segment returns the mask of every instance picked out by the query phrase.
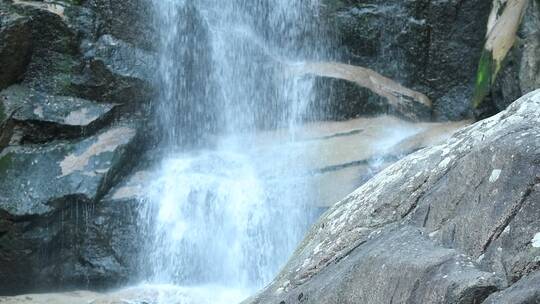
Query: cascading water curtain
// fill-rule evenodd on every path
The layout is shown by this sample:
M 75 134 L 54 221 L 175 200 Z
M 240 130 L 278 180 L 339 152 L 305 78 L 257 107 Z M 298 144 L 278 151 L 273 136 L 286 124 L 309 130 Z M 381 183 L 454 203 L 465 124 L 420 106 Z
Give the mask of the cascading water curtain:
M 313 98 L 313 79 L 288 75 L 288 66 L 319 58 L 324 50 L 322 41 L 314 41 L 318 31 L 317 16 L 318 2 L 299 0 L 154 0 L 155 22 L 161 36 L 159 48 L 160 58 L 155 80 L 160 93 L 156 101 L 156 119 L 161 131 L 163 147 L 168 152 L 159 176 L 151 186 L 141 212 L 148 242 L 142 259 L 147 282 L 185 286 L 219 286 L 252 292 L 266 284 L 286 261 L 313 220 L 315 212 L 306 200 L 307 186 L 291 186 L 288 178 L 296 172 L 273 172 L 271 168 L 291 162 L 286 152 L 261 158 L 250 139 L 252 135 L 262 130 L 285 129 L 292 141 L 294 127 L 309 114 L 308 106 Z

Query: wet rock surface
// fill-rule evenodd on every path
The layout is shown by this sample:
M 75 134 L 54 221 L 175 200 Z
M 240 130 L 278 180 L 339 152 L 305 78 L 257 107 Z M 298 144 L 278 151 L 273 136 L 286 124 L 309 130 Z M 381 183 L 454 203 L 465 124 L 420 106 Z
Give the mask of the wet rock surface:
M 123 234 L 128 227 L 129 213 L 120 205 L 110 205 L 100 200 L 110 187 L 115 175 L 123 164 L 127 147 L 134 140 L 135 130 L 127 127 L 116 127 L 78 142 L 55 142 L 38 146 L 11 146 L 5 149 L 0 156 L 0 186 L 2 195 L 0 199 L 0 234 L 2 255 L 0 277 L 3 282 L 0 292 L 15 292 L 21 289 L 39 289 L 58 285 L 75 286 L 122 278 L 126 279 L 127 275 L 118 272 L 123 268 L 117 260 L 124 250 L 119 248 L 115 254 L 107 253 L 119 246 L 114 237 L 133 237 L 130 233 Z
M 491 7 L 491 1 L 476 0 L 472 1 L 447 0 L 443 1 L 420 0 L 408 1 L 388 1 L 380 0 L 345 1 L 325 0 L 322 13 L 339 39 L 337 43 L 342 46 L 343 55 L 342 62 L 369 68 L 410 88 L 426 94 L 433 102 L 433 118 L 438 119 L 446 119 L 457 120 L 472 116 L 470 101 L 474 87 L 475 75 L 486 31 L 486 26 Z M 361 100 L 367 99 L 368 103 L 374 105 L 362 111 L 378 111 L 377 107 L 380 103 L 379 97 L 372 94 L 361 94 Z
M 0 73 L 0 90 L 16 82 L 21 80 L 23 74 L 30 59 L 31 49 L 32 44 L 31 37 L 30 19 L 24 16 L 15 13 L 9 12 L 4 4 L 0 4 L 0 65 L 3 69 Z
M 539 250 L 534 235 L 539 229 L 539 200 L 540 92 L 536 91 L 522 98 L 500 114 L 458 132 L 444 144 L 417 152 L 390 166 L 329 210 L 311 230 L 283 271 L 271 285 L 247 303 L 290 302 L 301 294 L 306 303 L 393 303 L 387 291 L 384 298 L 380 293 L 383 289 L 401 297 L 399 302 L 422 303 L 480 303 L 492 293 L 538 271 Z M 444 280 L 468 275 L 459 269 L 438 270 L 445 262 L 435 263 L 437 267 L 433 268 L 425 257 L 449 249 L 469 261 L 470 279 L 458 279 L 459 284 L 448 284 L 436 277 L 439 272 Z M 376 269 L 382 282 L 390 285 L 381 289 L 367 273 Z M 423 286 L 435 280 L 434 290 L 441 288 L 441 297 L 438 292 L 422 294 Z M 368 264 L 364 262 L 374 250 L 380 250 Z M 396 240 L 384 239 L 387 234 L 404 236 Z M 427 275 L 419 276 L 420 271 L 414 265 L 427 270 Z M 415 246 L 421 239 L 433 245 Z M 411 235 L 411 225 L 417 232 Z
M 432 103 L 426 95 L 403 86 L 389 78 L 385 77 L 370 69 L 346 64 L 331 62 L 311 62 L 295 68 L 299 74 L 309 74 L 316 77 L 316 84 L 326 88 L 326 90 L 321 89 L 315 103 L 311 106 L 313 110 L 311 114 L 317 120 L 327 120 L 346 119 L 353 113 L 360 115 L 387 113 L 403 117 L 412 121 L 430 120 Z M 379 97 L 376 104 L 372 104 L 366 94 L 375 94 Z
M 18 85 L 14 85 L 0 92 L 0 98 L 5 116 L 9 115 L 13 125 L 12 132 L 12 142 L 25 143 L 43 143 L 51 140 L 76 138 L 86 134 L 91 134 L 112 120 L 114 112 L 115 104 L 99 103 L 74 97 L 50 95 L 23 87 Z
M 108 288 L 136 281 L 141 261 L 136 261 L 139 199 L 144 198 L 144 187 L 152 178 L 141 155 L 157 141 L 151 122 L 156 41 L 148 1 L 0 1 L 0 294 L 15 294 L 53 289 Z M 446 138 L 458 125 L 439 132 L 437 125 L 423 125 L 423 131 L 387 149 L 389 159 L 373 159 L 377 151 L 362 150 L 361 143 L 386 134 L 368 131 L 370 127 L 335 129 L 322 138 L 306 138 L 305 143 L 324 156 L 321 162 L 312 164 L 311 181 L 321 185 L 313 200 L 318 207 L 326 208 L 362 183 L 368 183 L 327 212 L 274 283 L 251 301 L 259 303 L 481 303 L 533 303 L 538 300 L 538 281 L 540 236 L 539 211 L 539 93 L 525 97 L 504 113 L 458 133 L 445 144 L 419 152 L 391 166 L 372 180 L 372 160 L 380 170 L 405 155 Z M 416 120 L 456 120 L 472 115 L 469 103 L 491 1 L 425 0 L 401 1 L 327 1 L 322 13 L 342 40 L 343 62 L 370 68 L 414 91 L 405 97 L 425 95 L 433 102 L 433 109 L 418 107 L 401 111 Z M 538 86 L 538 1 L 532 1 L 520 30 L 520 38 L 494 87 L 492 97 L 498 112 L 520 95 Z M 331 119 L 345 119 L 362 115 L 399 112 L 382 97 L 342 77 L 321 77 L 316 86 L 332 89 L 318 97 L 338 101 L 325 105 L 337 109 Z M 135 290 L 111 295 L 80 293 L 0 298 L 0 303 L 79 302 L 114 303 L 125 300 L 148 303 L 156 298 Z M 190 87 L 208 79 L 198 60 L 207 61 L 210 47 L 198 49 L 201 58 L 178 52 L 176 58 L 193 62 L 192 68 L 202 74 L 189 82 Z M 189 15 L 182 27 L 199 24 L 197 38 L 205 40 L 208 30 L 199 17 Z M 196 96 L 178 96 L 196 110 L 195 119 L 211 119 L 206 107 L 191 104 Z M 260 153 L 290 153 L 289 147 Z M 207 97 L 206 89 L 202 88 L 197 97 Z M 298 163 L 307 161 L 305 155 L 298 155 Z M 186 46 L 199 45 L 192 40 Z
M 82 5 L 77 1 L 48 2 L 36 1 L 1 1 L 0 6 L 0 281 L 0 294 L 12 294 L 58 288 L 65 289 L 86 287 L 99 288 L 111 287 L 135 278 L 134 256 L 137 232 L 135 219 L 137 200 L 112 200 L 104 197 L 138 162 L 138 157 L 153 138 L 142 136 L 148 125 L 151 75 L 148 71 L 153 54 L 134 45 L 133 35 L 113 37 L 106 27 L 96 30 L 109 18 L 91 2 Z

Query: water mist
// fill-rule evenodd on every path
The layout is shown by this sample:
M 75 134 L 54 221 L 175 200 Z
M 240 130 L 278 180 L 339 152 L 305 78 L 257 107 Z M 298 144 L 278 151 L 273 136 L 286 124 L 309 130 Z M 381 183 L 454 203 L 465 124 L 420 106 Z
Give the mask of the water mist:
M 178 292 L 164 297 L 162 303 L 226 303 L 237 302 L 267 284 L 284 264 L 317 214 L 317 210 L 306 201 L 310 187 L 307 183 L 291 183 L 291 177 L 297 173 L 294 169 L 275 171 L 294 161 L 283 152 L 260 157 L 254 135 L 263 130 L 280 130 L 284 142 L 294 142 L 294 129 L 307 114 L 313 96 L 314 82 L 310 77 L 287 75 L 287 67 L 308 58 L 317 58 L 323 52 L 322 43 L 310 43 L 310 38 L 318 31 L 315 19 L 318 6 L 315 1 L 263 0 L 202 0 L 198 1 L 154 0 L 155 22 L 160 34 L 159 65 L 156 71 L 156 84 L 160 93 L 155 102 L 156 119 L 166 157 L 162 162 L 160 172 L 148 190 L 149 198 L 142 203 L 141 217 L 146 226 L 146 242 L 142 261 L 147 283 L 175 287 Z

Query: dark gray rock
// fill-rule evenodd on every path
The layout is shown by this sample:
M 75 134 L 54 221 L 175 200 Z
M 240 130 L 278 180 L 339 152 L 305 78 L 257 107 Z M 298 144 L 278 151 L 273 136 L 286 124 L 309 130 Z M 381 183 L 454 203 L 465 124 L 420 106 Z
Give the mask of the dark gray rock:
M 433 102 L 433 117 L 440 120 L 457 120 L 473 115 L 470 104 L 477 66 L 486 30 L 487 19 L 490 12 L 491 2 L 482 0 L 467 1 L 451 0 L 437 1 L 431 0 L 395 1 L 372 0 L 350 1 L 325 0 L 322 14 L 328 21 L 334 35 L 338 37 L 343 53 L 341 61 L 370 68 L 383 75 L 399 82 L 405 86 L 426 94 Z M 376 102 L 376 97 L 370 97 L 369 102 Z
M 470 259 L 451 250 L 436 245 L 418 228 L 406 226 L 375 233 L 362 245 L 361 250 L 355 250 L 330 268 L 324 269 L 309 282 L 296 288 L 284 285 L 261 303 L 311 303 L 462 303 L 479 303 L 499 287 L 497 280 L 492 274 L 479 270 Z
M 96 22 L 98 36 L 109 34 L 121 40 L 126 41 L 144 49 L 155 49 L 157 44 L 156 41 L 159 37 L 153 26 L 153 12 L 152 1 L 141 0 L 129 1 L 88 0 L 84 2 L 84 6 L 94 12 L 97 17 Z
M 368 280 L 346 281 L 347 277 L 360 277 L 374 265 L 351 262 L 355 275 L 340 276 L 342 265 L 359 254 L 367 256 L 373 245 L 382 250 L 397 251 L 393 241 L 374 241 L 391 230 L 393 234 L 404 233 L 413 225 L 435 243 L 434 247 L 452 248 L 470 260 L 472 269 L 495 274 L 505 287 L 539 268 L 540 250 L 536 239 L 540 226 L 540 91 L 536 91 L 515 102 L 508 110 L 456 133 L 446 143 L 417 152 L 390 166 L 329 210 L 311 230 L 283 271 L 270 286 L 250 303 L 273 303 L 280 299 L 288 299 L 299 291 L 325 289 L 324 301 L 312 296 L 310 303 L 392 303 L 391 298 L 364 297 L 365 294 L 377 295 L 379 286 Z M 383 289 L 405 297 L 407 303 L 477 303 L 493 292 L 497 284 L 472 284 L 473 296 L 439 299 L 416 298 L 405 283 L 415 271 L 402 267 L 396 267 L 386 273 L 381 281 L 394 282 Z M 410 259 L 422 264 L 424 260 L 414 254 L 416 237 L 404 235 L 400 240 L 412 251 L 402 253 L 401 259 Z M 395 265 L 390 253 L 387 258 L 381 258 L 377 265 Z M 432 281 L 427 275 L 418 284 Z M 342 299 L 343 294 L 351 296 Z
M 144 80 L 151 82 L 157 61 L 157 54 L 140 49 L 131 44 L 115 38 L 109 35 L 103 35 L 95 42 L 83 48 L 84 55 L 88 60 L 101 61 L 114 73 L 123 77 L 130 77 Z
M 24 75 L 23 83 L 27 86 L 58 95 L 67 95 L 71 76 L 76 71 L 79 64 L 77 53 L 79 43 L 76 31 L 70 27 L 68 20 L 62 13 L 62 11 L 53 9 L 45 4 L 38 2 L 15 2 L 9 7 L 18 13 L 25 16 L 30 19 L 29 25 L 31 30 L 31 38 L 32 44 L 31 57 Z
M 75 76 L 71 85 L 71 89 L 75 95 L 92 100 L 126 104 L 132 108 L 136 108 L 143 103 L 147 103 L 154 95 L 153 85 L 154 81 L 151 69 L 155 67 L 156 59 L 154 54 L 136 48 L 131 44 L 118 40 L 111 36 L 106 35 L 99 38 L 96 42 L 83 45 L 84 57 L 84 66 L 80 74 Z
M 0 263 L 1 267 L 0 278 L 3 283 L 0 287 L 0 294 L 6 295 L 55 289 L 88 288 L 111 288 L 135 279 L 137 272 L 135 258 L 137 250 L 137 211 L 138 201 L 104 200 L 98 203 L 88 201 L 79 197 L 66 198 L 62 207 L 47 215 L 18 218 L 13 217 L 2 212 L 0 216 Z
M 36 146 L 9 146 L 0 155 L 0 252 L 0 279 L 6 283 L 1 286 L 0 293 L 9 293 L 55 287 L 69 288 L 75 286 L 95 285 L 103 287 L 108 283 L 126 280 L 128 276 L 123 268 L 127 264 L 125 253 L 118 253 L 128 244 L 120 240 L 134 237 L 125 231 L 132 229 L 133 221 L 129 216 L 133 207 L 129 201 L 118 205 L 101 199 L 125 172 L 126 163 L 133 161 L 134 146 L 138 146 L 135 127 L 117 126 L 106 130 L 90 138 L 72 142 L 57 142 Z
M 487 304 L 536 304 L 540 303 L 540 271 L 533 274 L 522 279 L 509 288 L 501 292 L 496 293 L 490 296 L 487 300 L 482 303 Z
M 62 1 L 53 3 L 38 1 L 0 1 L 0 283 L 0 294 L 12 294 L 40 290 L 80 288 L 109 288 L 136 278 L 134 256 L 137 233 L 137 201 L 132 199 L 118 199 L 104 196 L 130 172 L 151 137 L 140 132 L 148 115 L 145 106 L 152 96 L 150 66 L 154 66 L 152 52 L 141 51 L 139 43 L 135 45 L 104 34 L 109 32 L 103 14 L 89 1 Z M 117 32 L 119 37 L 128 41 L 136 36 Z M 110 17 L 129 12 L 107 11 Z M 132 2 L 122 4 L 115 8 L 131 6 Z
M 42 215 L 55 210 L 55 200 L 61 201 L 65 197 L 81 195 L 90 200 L 96 199 L 106 185 L 110 170 L 114 170 L 115 163 L 121 155 L 125 146 L 131 142 L 135 136 L 136 132 L 134 128 L 118 126 L 107 130 L 87 139 L 76 142 L 55 142 L 45 145 L 37 146 L 11 146 L 5 149 L 1 155 L 0 187 L 2 191 L 0 209 L 14 216 L 21 216 Z
M 98 13 L 85 6 L 64 3 L 54 9 L 44 4 L 26 2 L 6 5 L 6 7 L 29 19 L 30 34 L 32 45 L 31 55 L 22 82 L 25 86 L 51 95 L 74 96 L 100 102 L 127 103 L 131 104 L 130 111 L 140 107 L 141 102 L 148 102 L 152 95 L 152 80 L 151 68 L 155 66 L 155 55 L 109 35 L 100 35 L 100 30 L 93 28 L 98 26 Z
M 21 80 L 22 76 L 26 70 L 26 67 L 30 59 L 32 42 L 31 37 L 30 19 L 10 11 L 7 5 L 0 3 L 0 90 L 6 87 Z
M 326 77 L 317 77 L 315 81 L 315 85 L 317 89 L 317 97 L 310 106 L 310 117 L 307 119 L 316 120 L 345 120 L 353 117 L 377 115 L 377 114 L 390 112 L 390 107 L 383 97 L 378 96 L 366 88 L 363 88 L 352 82 L 345 80 Z
M 0 92 L 0 101 L 5 113 L 12 113 L 11 118 L 15 124 L 15 130 L 16 136 L 13 140 L 18 143 L 41 143 L 56 139 L 67 139 L 80 137 L 85 134 L 91 134 L 111 120 L 114 106 L 113 104 L 97 103 L 82 99 L 72 97 L 48 95 L 44 93 L 17 85 L 14 85 Z

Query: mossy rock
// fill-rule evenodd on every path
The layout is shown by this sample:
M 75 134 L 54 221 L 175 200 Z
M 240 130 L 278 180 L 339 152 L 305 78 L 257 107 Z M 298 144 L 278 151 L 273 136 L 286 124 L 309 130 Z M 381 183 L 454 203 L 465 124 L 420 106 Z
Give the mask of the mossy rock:
M 491 52 L 483 49 L 482 55 L 480 60 L 476 77 L 475 89 L 473 97 L 472 102 L 474 108 L 479 108 L 486 97 L 490 92 L 494 77 L 496 77 L 495 68 L 496 64 L 493 59 Z

